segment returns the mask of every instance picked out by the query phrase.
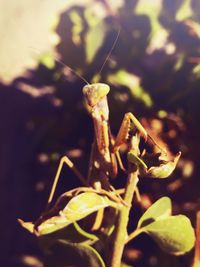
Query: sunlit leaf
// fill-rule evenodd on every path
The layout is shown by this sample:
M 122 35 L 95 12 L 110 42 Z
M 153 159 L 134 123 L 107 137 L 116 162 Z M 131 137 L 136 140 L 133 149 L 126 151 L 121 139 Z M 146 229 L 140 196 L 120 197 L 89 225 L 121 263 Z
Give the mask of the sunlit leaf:
M 183 0 L 181 5 L 179 9 L 176 14 L 176 20 L 181 21 L 187 18 L 192 16 L 193 13 L 191 7 L 191 0 Z
M 74 44 L 79 45 L 81 44 L 81 39 L 80 35 L 83 30 L 83 23 L 82 19 L 80 15 L 77 11 L 73 10 L 69 13 L 69 16 L 73 24 L 72 31 L 72 42 L 73 40 Z
M 161 0 L 149 1 L 148 2 L 144 0 L 139 0 L 137 3 L 135 10 L 135 13 L 139 15 L 144 14 L 148 16 L 150 18 L 151 22 L 152 30 L 155 31 L 157 27 L 159 30 L 160 26 L 158 21 L 158 17 L 160 13 L 162 6 L 162 2 Z
M 65 217 L 71 221 L 76 221 L 81 219 L 98 210 L 106 207 L 111 206 L 117 207 L 115 202 L 110 201 L 106 196 L 104 196 L 91 192 L 87 192 L 78 195 L 72 198 L 67 205 L 60 214 L 64 215 Z
M 184 53 L 180 53 L 179 56 L 178 56 L 173 69 L 174 69 L 175 72 L 179 71 L 183 66 L 185 60 L 185 56 Z
M 137 228 L 141 228 L 148 224 L 153 222 L 157 220 L 165 218 L 171 215 L 171 213 L 172 207 L 170 198 L 166 197 L 162 197 L 149 207 L 139 220 Z
M 148 54 L 152 54 L 155 50 L 163 49 L 167 43 L 167 39 L 169 35 L 169 33 L 163 26 L 161 22 L 160 24 L 160 15 L 162 11 L 162 0 L 147 1 L 145 0 L 139 0 L 136 5 L 135 12 L 138 15 L 146 15 L 148 18 L 150 22 L 151 30 L 149 37 L 149 44 L 146 50 Z
M 41 54 L 41 56 L 39 58 L 39 63 L 44 65 L 45 66 L 50 69 L 53 69 L 55 66 L 55 60 L 53 56 L 53 54 L 47 53 L 43 53 L 45 54 Z
M 158 117 L 162 119 L 167 117 L 167 112 L 164 110 L 159 110 L 158 113 Z
M 99 210 L 100 209 L 110 206 L 117 209 L 121 207 L 121 204 L 119 204 L 115 202 L 108 199 L 108 197 L 92 192 L 86 192 L 78 195 L 72 198 L 64 208 L 63 210 L 60 210 L 58 215 L 50 217 L 37 226 L 37 234 L 40 235 L 49 234 L 56 231 L 61 229 L 75 222 L 84 218 L 90 214 Z M 21 225 L 25 228 L 33 233 L 33 224 L 20 221 Z
M 197 66 L 196 64 L 192 70 L 192 73 L 195 79 L 199 79 L 200 77 L 200 64 L 197 64 Z
M 145 170 L 145 176 L 147 177 L 156 178 L 160 178 L 160 179 L 169 177 L 175 169 L 179 159 L 181 155 L 181 152 L 180 152 L 173 158 L 175 159 L 168 161 L 163 162 L 165 163 L 160 163 L 160 165 L 158 166 L 154 166 L 150 167 L 146 172 Z
M 18 219 L 18 221 L 22 227 L 29 231 L 31 233 L 33 233 L 34 229 L 34 224 L 31 222 L 26 222 L 22 221 L 24 220 Z
M 165 155 L 165 159 L 167 155 L 163 154 L 165 152 L 154 154 L 150 154 L 146 153 L 141 157 L 135 154 L 134 149 L 133 151 L 129 151 L 127 156 L 128 160 L 136 165 L 139 169 L 140 176 L 144 176 L 150 178 L 156 178 L 161 179 L 169 177 L 175 169 L 181 155 L 181 151 L 171 160 L 165 160 L 163 159 L 163 155 Z
M 125 70 L 120 70 L 115 73 L 111 75 L 108 76 L 108 82 L 112 84 L 112 83 L 116 85 L 123 86 L 127 87 L 130 91 L 133 97 L 141 101 L 146 105 L 144 106 L 151 107 L 153 104 L 153 102 L 150 95 L 142 88 L 140 78 L 137 76 L 133 74 L 129 73 Z
M 154 239 L 159 246 L 165 251 L 170 254 L 177 255 L 179 255 L 184 254 L 188 252 L 193 248 L 195 240 L 194 230 L 193 229 L 190 221 L 186 216 L 182 215 L 178 215 L 176 216 L 170 216 L 167 218 L 161 219 L 153 222 L 148 225 L 145 226 L 143 230 Z
M 195 239 L 194 231 L 190 221 L 187 217 L 183 215 L 171 216 L 171 212 L 172 208 L 171 201 L 168 197 L 163 197 L 154 203 L 143 215 L 138 222 L 138 226 L 136 232 L 140 233 L 144 232 L 151 236 L 163 250 L 170 254 L 179 255 L 183 254 L 191 250 L 194 245 Z
M 103 43 L 105 37 L 106 31 L 106 27 L 104 21 L 102 21 L 97 24 L 97 25 L 90 27 L 85 37 L 86 60 L 88 64 L 92 62 L 99 49 L 100 49 Z
M 82 266 L 93 267 L 105 267 L 105 265 L 101 257 L 97 251 L 93 248 L 87 245 L 78 244 L 74 243 L 75 244 L 71 243 L 61 240 L 59 240 L 50 248 L 44 262 L 44 267 L 64 267 L 69 266 L 78 267 Z

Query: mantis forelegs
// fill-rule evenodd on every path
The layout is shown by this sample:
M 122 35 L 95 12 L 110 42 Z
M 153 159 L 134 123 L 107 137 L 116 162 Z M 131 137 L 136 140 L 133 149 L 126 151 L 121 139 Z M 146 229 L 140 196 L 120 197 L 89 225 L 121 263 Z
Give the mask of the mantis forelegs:
M 134 129 L 134 125 L 136 127 L 140 134 L 145 140 L 146 142 L 148 135 L 146 131 L 142 125 L 134 115 L 130 112 L 129 112 L 125 114 L 122 122 L 117 136 L 115 142 L 113 149 L 115 153 L 119 150 L 120 146 L 126 142 L 129 138 L 130 132 Z

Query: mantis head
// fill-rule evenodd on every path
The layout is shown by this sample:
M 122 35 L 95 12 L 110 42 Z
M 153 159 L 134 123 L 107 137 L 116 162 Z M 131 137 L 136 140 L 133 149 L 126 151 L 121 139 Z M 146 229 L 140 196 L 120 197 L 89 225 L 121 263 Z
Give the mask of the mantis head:
M 87 101 L 88 106 L 93 107 L 98 104 L 100 100 L 104 98 L 109 92 L 110 91 L 110 87 L 106 84 L 102 83 L 96 83 L 92 84 L 89 84 L 84 86 L 83 89 L 83 93 L 85 97 L 86 103 Z

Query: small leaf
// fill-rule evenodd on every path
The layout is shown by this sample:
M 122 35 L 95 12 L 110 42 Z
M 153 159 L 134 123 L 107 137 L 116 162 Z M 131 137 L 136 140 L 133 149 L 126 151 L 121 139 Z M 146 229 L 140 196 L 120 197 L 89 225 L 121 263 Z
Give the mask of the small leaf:
M 161 249 L 170 254 L 176 255 L 180 255 L 184 254 L 188 252 L 193 248 L 195 240 L 194 230 L 193 229 L 190 221 L 186 216 L 182 215 L 179 215 L 175 216 L 171 216 L 167 218 L 158 220 L 153 222 L 146 226 L 145 226 L 143 231 L 145 232 L 153 238 L 160 247 Z
M 22 221 L 24 220 L 18 219 L 18 221 L 22 227 L 29 231 L 31 233 L 33 233 L 34 229 L 34 224 L 31 222 L 26 222 Z
M 72 10 L 73 11 L 69 12 L 69 16 L 71 20 L 73 25 L 72 30 L 72 40 L 75 45 L 80 45 L 81 41 L 81 34 L 83 30 L 83 20 L 81 16 L 78 11 Z
M 152 38 L 157 32 L 162 30 L 162 26 L 159 20 L 159 18 L 162 8 L 162 1 L 151 1 L 142 0 L 138 1 L 136 6 L 135 9 L 135 13 L 138 15 L 145 15 L 148 17 L 151 27 L 151 32 Z
M 128 161 L 129 161 L 134 164 L 138 167 L 140 168 L 147 169 L 147 166 L 144 161 L 137 156 L 134 152 L 131 151 L 133 150 L 129 151 L 127 155 Z
M 59 213 L 63 215 L 68 219 L 73 222 L 81 219 L 85 217 L 94 212 L 98 211 L 98 210 L 109 206 L 113 206 L 116 207 L 116 203 L 111 201 L 105 196 L 103 196 L 93 192 L 87 192 L 80 194 L 72 198 L 64 209 Z
M 135 98 L 142 102 L 147 107 L 152 107 L 153 103 L 153 101 L 150 95 L 147 91 L 145 91 L 141 84 L 141 79 L 137 76 L 130 73 L 123 69 L 122 69 L 114 73 L 109 75 L 108 78 L 108 82 L 111 84 L 128 87 L 127 88 L 129 89 L 131 95 Z
M 152 205 L 151 204 L 150 208 L 146 210 L 146 211 L 139 220 L 137 228 L 141 228 L 148 224 L 153 222 L 157 220 L 162 218 L 162 219 L 167 217 L 171 215 L 171 213 L 172 207 L 170 198 L 166 197 L 163 197 L 158 200 Z
M 164 163 L 160 163 L 160 165 L 158 166 L 153 166 L 151 167 L 143 173 L 146 176 L 144 177 L 157 178 L 161 179 L 169 177 L 175 169 L 179 159 L 181 155 L 181 152 L 179 152 L 175 157 L 173 160 L 169 161 L 165 161 Z
M 98 51 L 101 47 L 104 40 L 105 39 L 106 29 L 104 21 L 100 21 L 102 22 L 98 22 L 98 24 L 94 26 L 91 26 L 88 31 L 85 38 L 86 46 L 85 45 L 86 53 L 86 60 L 89 65 L 93 60 Z M 98 35 L 98 39 L 97 41 L 97 37 Z
M 52 54 L 48 53 L 43 53 L 39 58 L 39 63 L 44 65 L 45 67 L 49 69 L 53 69 L 55 66 L 55 60 Z
M 97 251 L 93 248 L 87 245 L 83 245 L 74 243 L 70 243 L 62 240 L 58 240 L 60 241 L 55 242 L 53 246 L 51 247 L 46 256 L 44 264 L 44 267 L 65 267 L 69 266 L 78 267 L 82 266 L 93 267 L 105 267 L 105 265 L 101 257 Z
M 181 21 L 186 20 L 186 19 L 191 17 L 192 15 L 193 17 L 193 12 L 191 6 L 192 3 L 191 2 L 193 1 L 189 0 L 183 0 L 181 5 L 176 14 L 176 19 L 177 21 Z
M 71 224 L 72 223 L 63 216 L 54 216 L 49 219 L 48 219 L 40 224 L 37 229 L 38 235 L 43 235 L 51 233 L 61 229 Z

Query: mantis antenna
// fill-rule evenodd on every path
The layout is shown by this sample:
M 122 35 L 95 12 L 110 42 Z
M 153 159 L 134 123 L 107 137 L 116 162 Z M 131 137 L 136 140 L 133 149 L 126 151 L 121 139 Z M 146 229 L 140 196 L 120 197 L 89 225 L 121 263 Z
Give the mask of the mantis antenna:
M 77 73 L 74 69 L 67 65 L 61 60 L 59 59 L 54 55 L 53 54 L 53 59 L 57 62 L 61 64 L 62 66 L 66 67 L 73 73 L 88 85 L 89 85 L 89 83 L 84 77 Z M 37 54 L 41 54 L 38 50 L 32 47 L 29 47 L 37 53 Z
M 108 54 L 106 57 L 106 58 L 103 63 L 98 73 L 98 74 L 102 74 L 101 73 L 105 65 L 110 57 L 111 54 L 114 48 L 115 47 L 118 40 L 120 33 L 121 29 L 119 26 L 118 30 L 117 35 Z M 69 66 L 64 63 L 64 62 L 59 59 L 55 57 L 54 57 L 57 62 L 58 62 L 65 67 L 69 68 L 73 73 L 81 79 L 88 85 L 89 85 L 89 83 L 84 77 L 79 74 L 73 69 Z
M 59 59 L 54 55 L 53 57 L 55 61 L 56 61 L 62 65 L 62 66 L 66 67 L 78 77 L 88 85 L 90 84 L 84 77 L 77 73 L 74 69 L 67 65 L 61 60 Z M 118 40 L 120 34 L 121 28 L 119 27 L 117 35 L 111 48 L 109 52 L 98 73 L 100 74 L 102 71 L 105 65 L 110 57 L 111 54 Z M 38 50 L 33 47 L 29 47 L 33 50 L 38 54 L 40 54 L 39 50 Z
M 55 57 L 54 58 L 55 60 L 65 67 L 67 67 L 67 68 L 71 70 L 69 71 L 71 71 L 78 77 L 82 80 L 88 85 L 89 85 L 89 83 L 84 77 L 79 74 L 73 69 L 69 66 L 67 65 L 62 61 Z
M 117 35 L 111 48 L 107 56 L 106 57 L 106 58 L 103 63 L 98 73 L 98 74 L 102 74 L 101 73 L 105 65 L 110 57 L 111 54 L 118 40 L 120 34 L 121 28 L 119 27 L 117 34 Z

